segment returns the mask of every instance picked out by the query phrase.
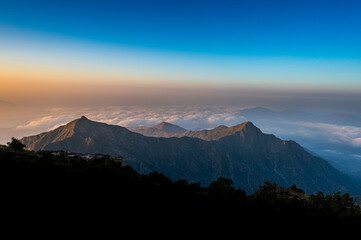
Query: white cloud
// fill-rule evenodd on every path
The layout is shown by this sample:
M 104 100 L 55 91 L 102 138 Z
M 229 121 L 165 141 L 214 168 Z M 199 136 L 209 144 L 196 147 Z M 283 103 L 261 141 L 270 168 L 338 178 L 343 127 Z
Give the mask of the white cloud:
M 323 152 L 332 154 L 337 155 L 335 154 L 339 155 L 342 155 L 343 153 L 339 151 L 332 149 L 325 149 L 321 151 L 323 151 Z
M 228 109 L 225 111 L 221 108 L 213 107 L 215 108 L 203 107 L 181 107 L 163 107 L 141 108 L 137 108 L 129 109 L 129 107 L 125 108 L 120 107 L 120 108 L 109 109 L 101 112 L 102 113 L 89 112 L 88 117 L 93 120 L 105 122 L 110 124 L 114 124 L 126 127 L 141 126 L 151 126 L 164 121 L 176 124 L 190 130 L 209 128 L 215 127 L 222 124 L 230 126 L 246 121 L 247 119 L 241 116 L 235 117 L 234 114 L 240 108 Z
M 46 116 L 32 120 L 25 124 L 16 126 L 15 130 L 19 131 L 24 130 L 34 130 L 47 131 L 52 130 L 72 120 L 73 119 L 69 116 L 59 115 L 61 116 Z
M 353 145 L 357 147 L 361 147 L 361 137 L 357 138 L 356 138 L 352 140 Z
M 296 122 L 286 121 L 282 121 L 278 124 L 282 126 L 281 128 L 274 128 L 274 133 L 284 136 L 307 139 L 312 140 L 316 140 L 320 142 L 327 143 L 342 145 L 347 145 L 353 147 L 361 147 L 361 127 L 349 126 L 332 124 L 324 123 L 306 122 L 302 121 Z M 267 129 L 272 132 L 272 127 Z
M 53 118 L 50 116 L 46 116 L 44 117 L 43 117 L 39 119 L 33 120 L 24 125 L 20 125 L 16 127 L 16 130 L 25 129 L 30 129 L 38 127 L 42 125 L 42 124 L 47 122 L 51 120 Z
M 325 140 L 328 140 L 332 142 L 348 144 L 357 147 L 361 146 L 361 129 L 360 127 L 348 126 L 337 125 L 333 124 L 317 123 L 300 123 L 303 125 L 313 132 L 314 135 L 319 134 L 320 134 L 326 138 Z
M 236 107 L 227 107 L 178 106 L 174 107 L 110 107 L 103 109 L 80 109 L 78 110 L 50 109 L 47 115 L 30 121 L 16 127 L 17 131 L 35 130 L 40 132 L 53 129 L 72 120 L 84 115 L 93 120 L 126 127 L 139 126 L 151 126 L 164 121 L 176 124 L 189 130 L 193 130 L 213 128 L 221 125 L 232 126 L 248 120 L 248 119 L 238 114 L 240 109 Z M 345 126 L 332 124 L 308 122 L 274 121 L 263 122 L 257 122 L 256 125 L 264 131 L 286 139 L 304 139 L 315 140 L 333 144 L 346 145 L 353 147 L 361 147 L 361 127 Z
M 248 120 L 241 116 L 235 116 L 235 112 L 240 110 L 237 108 L 206 107 L 192 106 L 178 106 L 176 107 L 110 107 L 102 110 L 96 109 L 80 109 L 75 111 L 71 111 L 62 109 L 49 109 L 48 115 L 38 118 L 37 118 L 16 127 L 16 131 L 31 130 L 48 131 L 66 123 L 83 115 L 87 116 L 91 120 L 103 122 L 110 124 L 127 127 L 138 126 L 151 126 L 164 121 L 179 125 L 180 126 L 190 130 L 212 128 L 222 124 L 229 126 L 235 125 Z

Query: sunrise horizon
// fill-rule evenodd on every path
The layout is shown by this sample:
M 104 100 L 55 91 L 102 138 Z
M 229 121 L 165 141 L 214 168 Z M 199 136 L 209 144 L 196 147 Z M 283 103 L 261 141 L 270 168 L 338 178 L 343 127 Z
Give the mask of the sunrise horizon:
M 361 1 L 357 0 L 118 0 L 0 0 L 0 166 L 4 205 L 10 214 L 4 216 L 7 222 L 21 228 L 21 222 L 38 225 L 35 230 L 44 231 L 38 226 L 61 226 L 56 222 L 66 220 L 90 226 L 111 219 L 117 226 L 113 230 L 129 229 L 121 220 L 141 230 L 148 229 L 165 232 L 170 225 L 179 232 L 198 228 L 203 234 L 219 232 L 223 235 L 233 230 L 243 234 L 252 229 L 271 229 L 275 236 L 285 235 L 289 229 L 293 235 L 319 230 L 323 235 L 341 230 L 343 235 L 353 228 L 360 230 L 361 220 Z
M 358 43 L 361 37 L 358 27 L 360 18 L 356 12 L 361 6 L 355 1 L 341 2 L 309 1 L 301 3 L 291 3 L 287 1 L 277 1 L 272 4 L 265 1 L 250 3 L 230 1 L 221 4 L 216 1 L 207 1 L 165 3 L 157 0 L 154 5 L 143 1 L 117 3 L 109 0 L 105 5 L 76 3 L 70 8 L 56 3 L 20 1 L 18 5 L 15 1 L 11 3 L 1 3 L 0 34 L 0 76 L 2 87 L 0 91 L 2 101 L 35 104 L 43 102 L 61 106 L 66 99 L 76 105 L 82 99 L 96 98 L 105 105 L 130 104 L 148 104 L 150 99 L 158 95 L 157 103 L 171 101 L 172 96 L 163 95 L 165 91 L 177 92 L 180 103 L 192 97 L 196 102 L 198 91 L 204 96 L 209 89 L 208 100 L 212 103 L 222 102 L 231 93 L 241 95 L 248 92 L 267 96 L 263 102 L 267 103 L 270 96 L 289 95 L 285 100 L 293 101 L 293 94 L 317 98 L 320 94 L 332 96 L 344 100 L 350 95 L 361 94 L 361 49 Z M 128 100 L 120 100 L 115 96 L 123 94 Z M 217 97 L 213 98 L 213 90 L 217 90 Z

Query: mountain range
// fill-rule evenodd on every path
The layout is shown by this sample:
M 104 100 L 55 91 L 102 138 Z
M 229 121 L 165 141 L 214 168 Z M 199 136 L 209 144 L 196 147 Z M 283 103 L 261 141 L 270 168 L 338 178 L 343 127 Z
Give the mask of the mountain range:
M 256 108 L 251 108 L 239 110 L 236 115 L 243 116 L 251 120 L 278 120 L 297 121 L 301 121 L 322 123 L 326 123 L 331 124 L 352 126 L 361 127 L 361 118 L 355 115 L 346 113 L 321 114 L 315 114 L 308 112 L 297 110 L 292 109 L 280 111 L 276 111 L 263 107 L 254 107 Z
M 113 156 L 122 156 L 126 164 L 130 165 L 140 173 L 148 173 L 154 171 L 161 172 L 175 180 L 180 179 L 185 179 L 191 182 L 199 182 L 204 186 L 221 176 L 232 179 L 235 186 L 251 193 L 266 180 L 272 180 L 282 186 L 290 186 L 294 184 L 308 193 L 314 193 L 321 190 L 326 193 L 343 192 L 348 192 L 353 195 L 359 195 L 361 191 L 360 186 L 352 181 L 349 177 L 338 171 L 321 158 L 311 154 L 294 141 L 284 141 L 271 134 L 265 134 L 251 122 L 245 122 L 232 127 L 220 126 L 209 130 L 189 131 L 172 124 L 162 123 L 148 129 L 142 128 L 143 134 L 168 134 L 167 138 L 146 136 L 129 130 L 123 127 L 92 121 L 83 116 L 51 131 L 28 137 L 23 137 L 22 142 L 31 150 L 62 150 L 70 152 L 87 153 L 101 153 Z

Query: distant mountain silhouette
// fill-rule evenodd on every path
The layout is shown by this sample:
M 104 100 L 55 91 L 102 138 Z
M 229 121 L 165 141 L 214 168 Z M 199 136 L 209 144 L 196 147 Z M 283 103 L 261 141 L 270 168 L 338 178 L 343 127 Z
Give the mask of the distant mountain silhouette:
M 361 118 L 357 116 L 350 114 L 338 113 L 336 114 L 328 115 L 326 121 L 327 122 L 332 123 L 336 123 L 342 125 L 356 126 L 360 127 L 361 125 Z
M 221 125 L 213 129 L 209 130 L 192 131 L 188 131 L 176 125 L 171 124 L 163 122 L 163 123 L 150 127 L 139 127 L 127 128 L 130 130 L 141 134 L 146 136 L 159 137 L 186 137 L 197 138 L 208 141 L 219 140 L 219 139 L 228 135 L 231 135 L 239 131 L 241 132 L 247 130 L 252 131 L 252 129 L 256 129 L 253 124 L 254 123 L 249 122 L 245 122 L 232 127 L 228 127 L 224 125 Z M 164 125 L 169 125 L 173 128 L 178 131 L 168 131 L 163 128 Z
M 163 137 L 168 137 L 175 133 L 182 133 L 187 131 L 187 130 L 181 127 L 170 123 L 164 122 L 161 123 L 151 127 L 142 127 L 144 126 L 138 127 L 133 127 L 127 128 L 130 130 L 141 134 L 146 136 Z
M 313 193 L 319 190 L 326 193 L 343 192 L 348 192 L 355 195 L 360 193 L 360 187 L 347 176 L 338 171 L 321 158 L 312 155 L 306 151 L 298 144 L 292 141 L 284 141 L 270 134 L 264 134 L 249 121 L 232 127 L 220 126 L 211 130 L 189 131 L 173 134 L 180 134 L 184 136 L 165 138 L 149 137 L 130 131 L 123 127 L 91 121 L 84 116 L 54 130 L 31 137 L 25 137 L 21 140 L 30 150 L 62 150 L 70 152 L 89 153 L 103 153 L 113 156 L 122 155 L 125 162 L 141 173 L 147 173 L 153 171 L 159 171 L 174 179 L 185 179 L 189 181 L 199 182 L 203 185 L 207 185 L 220 176 L 231 178 L 235 186 L 245 190 L 250 193 L 262 185 L 264 180 L 272 180 L 283 186 L 289 186 L 295 184 L 309 193 Z
M 271 120 L 275 121 L 279 120 L 294 121 L 298 121 L 315 122 L 342 125 L 356 126 L 359 127 L 361 126 L 361 118 L 357 116 L 350 114 L 340 113 L 332 114 L 318 115 L 307 112 L 289 109 L 290 110 L 279 111 L 275 111 L 267 108 L 261 107 L 254 107 L 256 108 L 243 109 L 239 111 L 236 115 L 243 116 L 252 121 L 261 120 Z
M 243 113 L 245 115 L 259 117 L 273 117 L 277 115 L 277 112 L 274 111 L 264 107 L 254 107 L 256 108 L 251 108 L 240 110 L 240 113 Z

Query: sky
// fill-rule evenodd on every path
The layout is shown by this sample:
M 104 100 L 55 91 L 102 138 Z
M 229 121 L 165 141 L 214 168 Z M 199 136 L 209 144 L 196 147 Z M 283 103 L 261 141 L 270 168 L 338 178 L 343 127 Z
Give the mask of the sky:
M 109 106 L 136 106 L 140 109 L 145 106 L 156 106 L 175 105 L 188 106 L 205 105 L 242 108 L 246 107 L 263 106 L 278 110 L 299 109 L 316 112 L 346 112 L 361 116 L 361 7 L 361 1 L 345 0 L 341 1 L 327 0 L 279 1 L 275 0 L 231 1 L 140 1 L 136 0 L 108 1 L 66 1 L 33 1 L 0 0 L 0 131 L 13 134 L 9 129 L 19 129 L 39 119 L 56 118 L 57 109 L 62 109 L 61 114 L 68 113 L 66 120 L 85 109 L 102 112 Z M 17 135 L 30 133 L 16 131 Z

